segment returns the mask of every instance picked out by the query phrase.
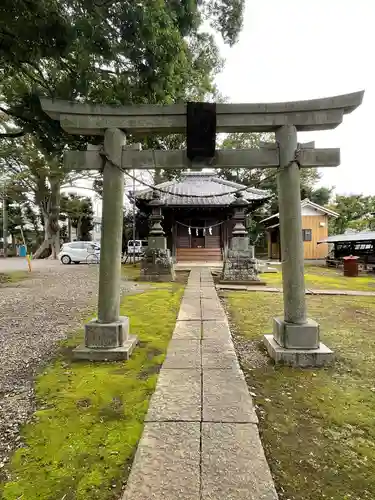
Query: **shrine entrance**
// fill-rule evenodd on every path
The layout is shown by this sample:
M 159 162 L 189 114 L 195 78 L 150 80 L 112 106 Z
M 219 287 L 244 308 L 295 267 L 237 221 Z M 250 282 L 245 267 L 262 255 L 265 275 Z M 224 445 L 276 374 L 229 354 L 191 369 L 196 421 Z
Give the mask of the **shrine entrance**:
M 192 236 L 191 241 L 191 248 L 193 248 L 200 249 L 205 248 L 205 238 L 203 235 L 203 229 L 200 229 L 196 232 L 198 232 L 198 236 Z
M 85 344 L 74 351 L 76 358 L 93 359 L 127 359 L 136 344 L 136 339 L 129 336 L 128 317 L 119 317 L 122 225 L 124 174 L 130 175 L 131 170 L 160 168 L 164 169 L 239 168 L 274 168 L 277 175 L 283 284 L 284 316 L 273 320 L 273 334 L 264 336 L 264 344 L 273 360 L 295 366 L 323 366 L 333 359 L 333 352 L 320 342 L 319 324 L 308 318 L 305 297 L 304 262 L 301 219 L 300 168 L 335 167 L 340 163 L 340 149 L 316 149 L 313 143 L 303 145 L 297 142 L 297 132 L 333 129 L 341 123 L 345 114 L 350 113 L 361 104 L 364 92 L 320 99 L 282 103 L 226 104 L 194 103 L 159 106 L 155 105 L 140 105 L 116 107 L 40 99 L 42 108 L 52 119 L 59 120 L 62 128 L 68 133 L 91 136 L 104 136 L 103 145 L 83 151 L 68 151 L 65 155 L 65 166 L 71 170 L 103 170 L 103 206 L 98 318 L 85 326 Z M 186 198 L 186 193 L 170 193 L 167 188 L 153 189 L 153 195 L 149 204 L 152 211 L 148 253 L 144 265 L 144 279 L 152 279 L 164 272 L 166 277 L 173 278 L 173 267 L 162 224 L 163 218 L 164 197 L 171 194 L 176 198 Z M 228 279 L 246 269 L 256 274 L 246 229 L 244 224 L 248 202 L 244 195 L 245 189 L 239 188 L 232 191 L 235 198 L 230 204 L 234 226 L 230 246 L 226 253 L 223 276 Z M 275 132 L 276 143 L 262 144 L 259 149 L 239 150 L 216 150 L 215 139 L 218 132 Z M 126 133 L 133 137 L 138 135 L 186 133 L 187 150 L 165 150 L 143 151 L 136 145 L 126 146 Z M 217 194 L 204 193 L 204 199 L 215 198 Z M 196 198 L 197 194 L 189 192 L 190 198 Z M 202 242 L 198 233 L 196 243 Z

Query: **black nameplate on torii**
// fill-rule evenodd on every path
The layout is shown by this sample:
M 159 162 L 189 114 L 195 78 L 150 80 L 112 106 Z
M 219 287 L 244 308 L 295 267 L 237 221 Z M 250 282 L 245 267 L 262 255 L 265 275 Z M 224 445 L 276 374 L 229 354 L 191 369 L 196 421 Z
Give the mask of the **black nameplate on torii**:
M 187 156 L 190 161 L 195 163 L 199 163 L 215 156 L 216 142 L 216 103 L 194 102 L 188 102 L 186 114 Z

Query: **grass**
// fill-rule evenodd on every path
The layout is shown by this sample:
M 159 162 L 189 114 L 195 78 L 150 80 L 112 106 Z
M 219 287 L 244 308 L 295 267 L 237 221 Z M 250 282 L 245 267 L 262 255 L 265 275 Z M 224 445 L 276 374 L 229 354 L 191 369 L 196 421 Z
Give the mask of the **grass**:
M 353 278 L 343 276 L 343 271 L 340 270 L 317 266 L 305 266 L 305 276 L 306 288 L 315 289 L 328 289 L 347 290 L 370 291 L 375 291 L 375 275 L 364 275 Z M 270 273 L 261 274 L 260 278 L 267 283 L 268 286 L 282 287 L 282 272 L 272 274 Z M 281 266 L 277 267 L 281 270 Z
M 375 496 L 375 337 L 374 329 L 375 303 L 372 297 L 308 297 L 309 316 L 321 322 L 322 340 L 336 352 L 337 360 L 333 367 L 326 369 L 306 370 L 275 366 L 269 362 L 260 341 L 262 334 L 271 330 L 271 318 L 282 311 L 282 296 L 274 294 L 254 293 L 228 293 L 226 299 L 241 347 L 243 369 L 259 410 L 261 434 L 266 453 L 280 497 L 284 500 L 373 500 Z
M 136 264 L 129 263 L 131 264 L 122 264 L 121 268 L 122 270 L 122 274 L 123 278 L 125 278 L 129 280 L 139 280 L 140 276 L 140 263 L 134 263 Z
M 132 262 L 128 264 L 122 264 L 122 278 L 131 281 L 142 281 L 140 273 L 140 263 L 133 264 Z M 176 276 L 174 283 L 181 283 L 186 284 L 188 279 L 189 271 L 179 270 L 175 272 Z M 163 282 L 157 282 L 153 283 L 147 282 L 154 286 L 158 287 L 163 286 Z
M 25 446 L 14 453 L 9 468 L 10 480 L 3 485 L 2 500 L 101 500 L 118 499 L 123 483 L 127 476 L 136 447 L 141 435 L 149 401 L 156 384 L 158 371 L 164 359 L 168 343 L 172 334 L 183 290 L 182 285 L 170 284 L 161 289 L 152 289 L 140 294 L 126 297 L 122 302 L 121 313 L 129 316 L 131 332 L 137 335 L 141 341 L 128 362 L 105 363 L 71 362 L 71 349 L 82 341 L 83 333 L 76 334 L 63 344 L 61 355 L 37 378 L 36 385 L 38 409 L 32 422 L 25 426 L 22 433 Z
M 7 284 L 15 283 L 23 280 L 29 277 L 30 275 L 28 272 L 24 271 L 12 271 L 14 272 L 10 272 L 4 273 L 0 272 L 0 285 Z

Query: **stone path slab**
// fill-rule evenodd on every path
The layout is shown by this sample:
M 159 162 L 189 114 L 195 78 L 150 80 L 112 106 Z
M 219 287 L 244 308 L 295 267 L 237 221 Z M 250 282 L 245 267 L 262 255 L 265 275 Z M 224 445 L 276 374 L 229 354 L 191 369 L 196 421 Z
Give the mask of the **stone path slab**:
M 202 423 L 202 467 L 201 476 L 202 500 L 277 500 L 277 496 L 259 436 L 256 425 L 250 424 L 216 423 Z
M 203 369 L 223 369 L 221 370 L 231 369 L 240 372 L 240 369 L 237 357 L 232 342 L 230 343 L 217 342 L 216 340 L 202 340 L 202 365 Z
M 241 371 L 232 369 L 224 370 L 211 369 L 203 371 L 203 422 L 220 422 L 253 423 L 257 424 L 258 420 L 251 400 L 249 396 L 247 385 Z
M 375 296 L 375 292 L 371 291 L 339 290 L 322 290 L 308 289 L 307 291 L 306 289 L 306 294 L 317 295 L 333 295 L 354 296 Z
M 183 340 L 191 339 L 195 339 L 200 340 L 201 338 L 202 323 L 201 320 L 192 320 L 190 321 L 177 321 L 175 327 L 173 335 L 173 339 L 185 339 Z
M 148 413 L 145 420 L 149 422 L 172 421 L 194 421 L 199 422 L 201 418 L 201 380 L 202 376 L 200 370 L 163 369 L 160 373 L 156 389 L 151 401 Z
M 224 311 L 221 305 L 213 303 L 202 298 L 201 313 L 201 317 L 203 321 L 211 320 L 212 321 L 224 321 L 227 319 Z
M 306 289 L 305 291 L 306 295 L 348 296 L 375 296 L 375 291 L 346 290 L 342 290 L 332 289 L 333 290 Z M 231 285 L 223 285 L 219 284 L 215 287 L 220 290 L 245 291 L 257 292 L 276 293 L 282 293 L 283 289 L 281 288 L 262 286 Z
M 199 310 L 200 306 L 200 297 L 199 296 L 192 298 L 185 298 L 184 296 L 181 302 L 178 320 L 192 320 L 194 319 L 199 320 L 201 319 Z
M 124 495 L 122 500 L 196 500 L 200 498 L 200 425 L 197 421 L 193 423 L 173 422 L 164 423 L 146 423 L 143 434 L 137 450 Z
M 175 368 L 182 369 L 192 368 L 195 369 L 200 369 L 201 365 L 201 343 L 200 339 L 188 339 L 172 338 L 168 348 L 167 355 L 162 368 L 169 369 Z
M 144 430 L 122 500 L 278 500 L 259 436 L 257 425 L 258 421 L 248 389 L 236 355 L 226 315 L 216 292 L 212 277 L 206 268 L 194 268 L 190 273 L 174 331 L 149 409 Z
M 214 287 L 204 287 L 206 288 L 201 288 L 200 292 L 200 296 L 201 298 L 212 299 L 216 299 L 217 295 L 216 290 Z
M 231 340 L 231 337 L 227 322 L 228 321 L 202 321 L 202 340 Z

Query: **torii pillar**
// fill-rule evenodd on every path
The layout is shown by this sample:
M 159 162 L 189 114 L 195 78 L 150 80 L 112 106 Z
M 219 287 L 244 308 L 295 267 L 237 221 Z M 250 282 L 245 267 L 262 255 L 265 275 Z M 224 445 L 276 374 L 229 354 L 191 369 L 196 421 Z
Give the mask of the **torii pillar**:
M 304 251 L 302 235 L 302 227 L 300 185 L 300 170 L 294 156 L 297 149 L 297 131 L 294 125 L 286 125 L 276 130 L 276 139 L 279 149 L 280 165 L 279 172 L 277 176 L 280 226 L 281 252 L 283 279 L 284 307 L 284 318 L 273 318 L 273 335 L 265 335 L 264 339 L 266 347 L 270 355 L 275 361 L 294 366 L 323 366 L 330 363 L 333 359 L 333 353 L 330 349 L 320 342 L 320 330 L 317 322 L 307 317 L 305 293 L 304 264 Z
M 103 170 L 103 194 L 102 215 L 101 252 L 99 279 L 98 317 L 85 325 L 85 335 L 84 344 L 74 349 L 73 354 L 74 358 L 96 361 L 109 360 L 121 360 L 128 359 L 137 342 L 137 338 L 129 335 L 129 317 L 119 315 L 120 305 L 121 264 L 123 220 L 124 174 L 116 165 L 120 165 L 122 154 L 126 141 L 126 136 L 121 130 L 114 128 L 105 130 L 104 137 L 104 151 L 107 157 Z

